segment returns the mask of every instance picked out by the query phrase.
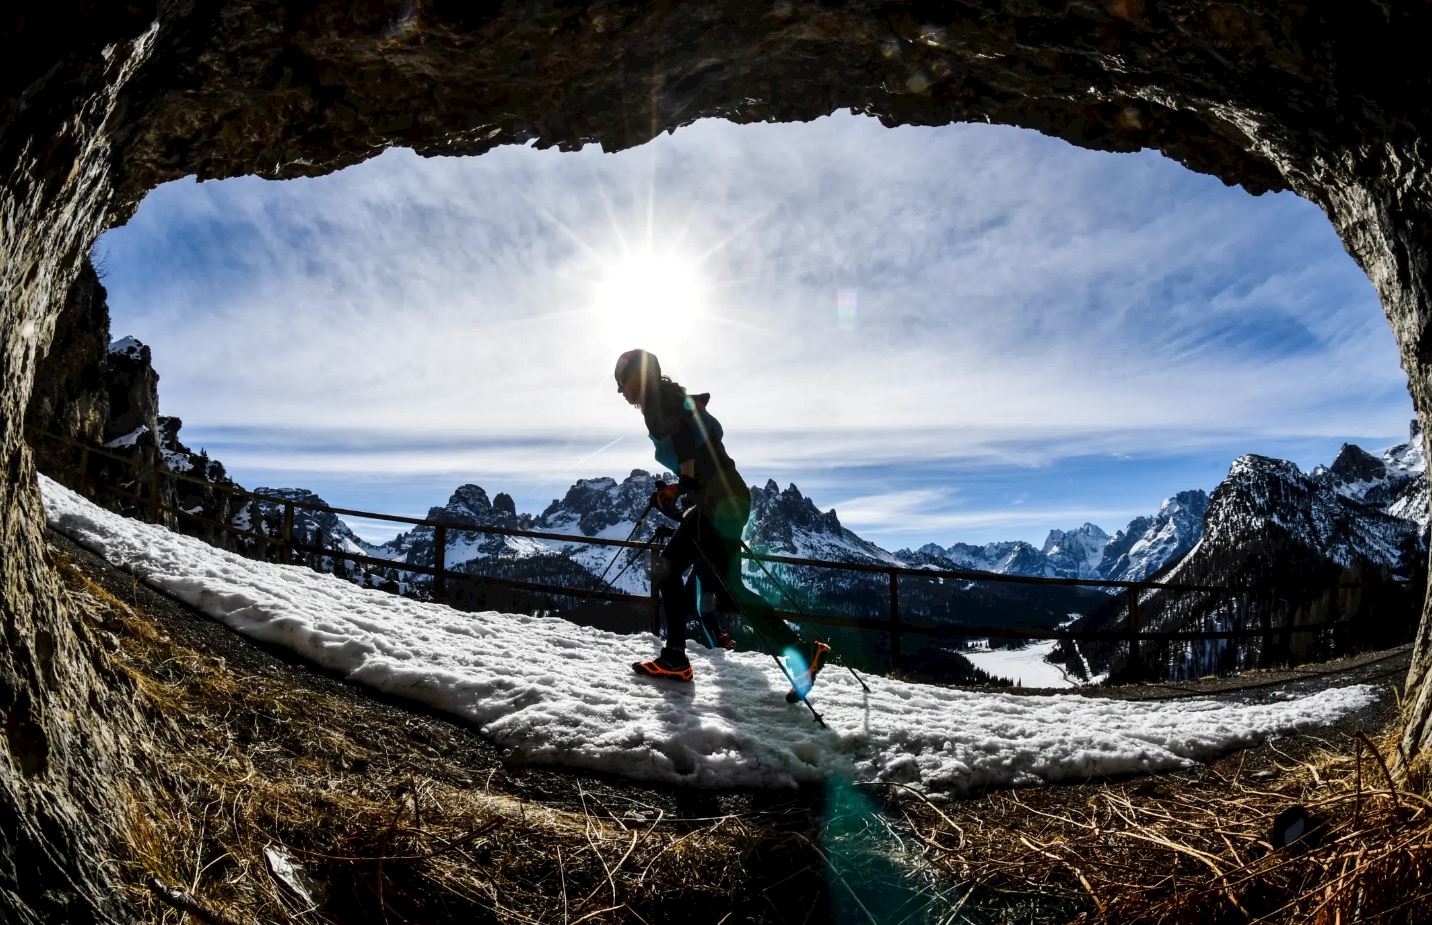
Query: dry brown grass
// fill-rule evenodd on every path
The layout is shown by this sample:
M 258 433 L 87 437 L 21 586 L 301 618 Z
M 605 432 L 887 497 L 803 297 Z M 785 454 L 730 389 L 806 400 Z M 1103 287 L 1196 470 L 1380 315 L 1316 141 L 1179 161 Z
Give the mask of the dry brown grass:
M 140 745 L 148 760 L 128 780 L 130 816 L 116 827 L 128 843 L 129 857 L 122 862 L 131 902 L 152 921 L 441 921 L 586 922 L 654 921 L 694 910 L 696 920 L 785 919 L 784 905 L 818 906 L 823 875 L 817 854 L 799 832 L 807 821 L 791 810 L 685 819 L 634 798 L 615 808 L 603 805 L 573 779 L 573 806 L 544 805 L 492 786 L 499 768 L 474 781 L 444 759 L 441 741 L 356 728 L 353 703 L 296 687 L 280 677 L 239 675 L 219 658 L 184 648 L 163 637 L 146 617 L 62 560 L 60 567 L 74 602 L 114 636 L 114 663 L 134 681 L 142 710 L 152 719 L 156 737 Z M 323 890 L 308 904 L 269 873 L 264 848 L 280 848 Z M 806 880 L 804 892 L 784 886 L 779 903 L 762 896 L 763 868 L 779 872 L 779 880 Z
M 998 793 L 970 803 L 937 806 L 905 793 L 906 820 L 919 834 L 933 863 L 970 887 L 962 899 L 986 909 L 999 898 L 1038 895 L 1063 912 L 1048 920 L 1115 922 L 1416 923 L 1432 919 L 1422 905 L 1432 898 L 1432 801 L 1391 781 L 1387 758 L 1398 747 L 1395 727 L 1377 734 L 1314 747 L 1295 757 L 1284 754 L 1253 770 L 1243 756 L 1194 772 L 1116 784 Z M 1282 810 L 1302 806 L 1313 823 L 1310 833 L 1290 847 L 1275 849 L 1269 839 L 1274 817 Z

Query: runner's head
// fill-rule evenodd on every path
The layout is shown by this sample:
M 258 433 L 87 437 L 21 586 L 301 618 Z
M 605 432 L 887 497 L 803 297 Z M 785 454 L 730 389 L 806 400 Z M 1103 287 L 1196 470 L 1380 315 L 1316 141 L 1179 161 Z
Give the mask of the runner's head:
M 660 364 L 656 356 L 640 348 L 627 351 L 618 358 L 614 371 L 617 388 L 630 404 L 639 404 L 651 385 L 660 380 L 661 374 Z

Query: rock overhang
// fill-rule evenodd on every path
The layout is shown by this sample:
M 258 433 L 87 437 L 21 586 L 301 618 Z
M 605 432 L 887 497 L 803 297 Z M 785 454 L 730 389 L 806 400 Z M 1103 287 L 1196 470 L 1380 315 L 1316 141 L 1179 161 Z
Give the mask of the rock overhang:
M 0 651 L 0 693 L 7 708 L 9 764 L 0 765 L 0 817 L 52 822 L 9 826 L 0 843 L 0 908 L 29 899 L 14 921 L 36 920 L 78 903 L 121 919 L 100 847 L 106 837 L 84 820 L 119 806 L 121 797 L 95 769 L 124 767 L 135 718 L 89 667 L 88 645 L 67 618 L 48 570 L 30 457 L 19 429 L 36 365 L 90 245 L 103 229 L 124 221 L 150 188 L 178 177 L 296 177 L 329 173 L 397 145 L 428 155 L 474 155 L 503 144 L 623 149 L 709 116 L 740 122 L 806 120 L 849 108 L 893 126 L 988 121 L 1035 129 L 1085 147 L 1114 151 L 1148 148 L 1254 193 L 1289 188 L 1321 205 L 1378 290 L 1399 343 L 1419 416 L 1432 413 L 1432 337 L 1428 333 L 1432 199 L 1424 137 L 1432 112 L 1432 77 L 1419 44 L 1432 26 L 1432 8 L 1360 0 L 1314 5 L 1252 0 L 969 0 L 965 2 L 715 2 L 470 4 L 459 0 L 396 0 L 196 3 L 191 0 L 130 0 L 112 4 L 53 2 L 9 14 L 0 34 L 5 102 L 0 105 L 0 431 L 3 621 L 8 646 Z M 1421 746 L 1432 716 L 1432 638 L 1426 622 L 1410 685 L 1409 751 Z M 25 759 L 40 741 L 47 757 L 43 776 L 28 775 Z

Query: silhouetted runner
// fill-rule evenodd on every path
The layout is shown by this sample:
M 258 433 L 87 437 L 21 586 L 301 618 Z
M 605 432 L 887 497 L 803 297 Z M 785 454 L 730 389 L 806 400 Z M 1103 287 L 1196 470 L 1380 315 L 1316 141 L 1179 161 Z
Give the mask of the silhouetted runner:
M 667 617 L 666 645 L 655 659 L 632 665 L 638 674 L 684 682 L 692 681 L 693 671 L 685 653 L 686 625 L 692 598 L 683 591 L 683 575 L 699 565 L 698 578 L 705 577 L 721 611 L 744 615 L 773 654 L 786 654 L 793 663 L 791 673 L 802 694 L 813 684 L 829 646 L 817 641 L 803 659 L 798 636 L 764 599 L 744 588 L 738 551 L 751 508 L 750 490 L 724 448 L 722 426 L 707 410 L 710 393 L 692 395 L 662 372 L 656 356 L 638 348 L 622 354 L 615 365 L 616 384 L 626 401 L 641 410 L 659 463 L 678 476 L 678 481 L 660 487 L 652 498 L 657 507 L 680 523 L 659 557 L 652 578 L 658 588 Z M 733 648 L 728 633 L 719 624 L 713 628 L 714 641 L 723 648 Z

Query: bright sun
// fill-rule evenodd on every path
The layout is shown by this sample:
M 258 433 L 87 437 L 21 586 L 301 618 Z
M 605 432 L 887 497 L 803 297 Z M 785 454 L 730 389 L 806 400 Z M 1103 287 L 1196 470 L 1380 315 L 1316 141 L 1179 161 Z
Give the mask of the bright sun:
M 628 256 L 610 267 L 596 286 L 596 307 L 604 324 L 622 336 L 640 338 L 658 330 L 670 334 L 679 333 L 689 328 L 702 312 L 704 283 L 698 266 L 695 262 L 668 255 L 639 254 Z

